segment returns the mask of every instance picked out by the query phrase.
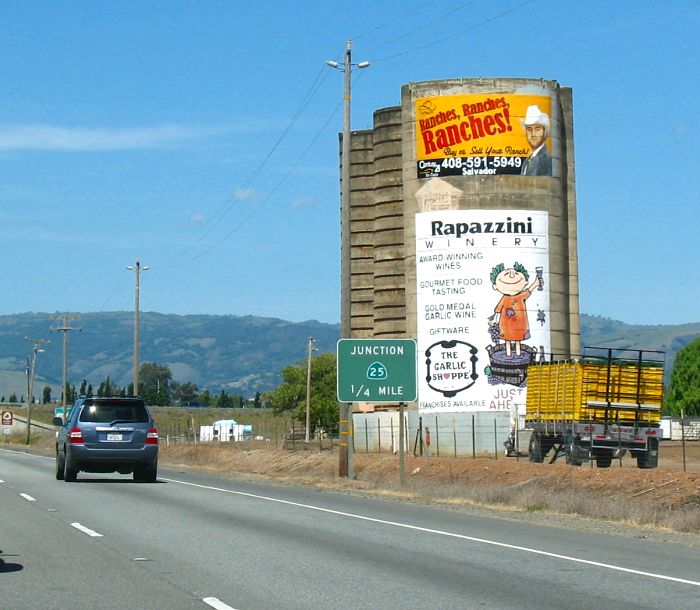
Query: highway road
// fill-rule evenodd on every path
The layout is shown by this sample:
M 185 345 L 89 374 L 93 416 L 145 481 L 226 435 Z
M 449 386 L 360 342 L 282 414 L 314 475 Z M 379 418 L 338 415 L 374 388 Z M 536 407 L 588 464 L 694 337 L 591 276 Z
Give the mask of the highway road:
M 579 609 L 605 608 L 692 609 L 700 608 L 700 548 L 635 538 L 539 526 L 432 506 L 290 487 L 237 481 L 205 474 L 161 468 L 155 484 L 134 483 L 130 476 L 80 474 L 76 484 L 54 480 L 54 459 L 0 448 L 0 606 L 3 610 L 52 609 L 234 609 L 239 610 L 352 608 Z

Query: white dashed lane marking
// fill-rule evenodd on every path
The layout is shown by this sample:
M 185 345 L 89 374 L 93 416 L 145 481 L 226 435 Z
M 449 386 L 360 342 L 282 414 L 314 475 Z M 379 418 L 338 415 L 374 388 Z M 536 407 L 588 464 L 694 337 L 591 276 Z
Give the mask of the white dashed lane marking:
M 103 537 L 103 535 L 88 528 L 79 523 L 75 522 L 70 524 L 71 526 L 80 531 L 92 537 Z
M 206 597 L 201 600 L 208 605 L 216 610 L 235 610 L 235 609 L 221 601 L 217 598 L 213 597 Z

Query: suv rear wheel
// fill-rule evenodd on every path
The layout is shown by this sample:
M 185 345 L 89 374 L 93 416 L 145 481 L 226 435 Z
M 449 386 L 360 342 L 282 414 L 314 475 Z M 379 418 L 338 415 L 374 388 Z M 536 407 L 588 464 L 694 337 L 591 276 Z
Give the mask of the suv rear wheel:
M 63 479 L 67 482 L 75 482 L 77 479 L 78 469 L 71 462 L 70 458 L 66 457 L 64 460 L 64 470 Z
M 135 467 L 133 473 L 133 477 L 134 481 L 141 482 L 155 482 L 157 479 L 157 462 L 143 466 Z
M 56 453 L 56 461 L 55 478 L 58 480 L 64 480 L 65 461 L 60 455 L 57 448 Z

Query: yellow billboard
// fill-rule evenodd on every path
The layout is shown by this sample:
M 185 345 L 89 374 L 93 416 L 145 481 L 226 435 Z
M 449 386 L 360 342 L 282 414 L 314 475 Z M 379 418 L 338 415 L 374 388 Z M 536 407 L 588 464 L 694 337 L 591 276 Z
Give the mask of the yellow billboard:
M 552 176 L 551 143 L 551 98 L 547 96 L 504 94 L 465 94 L 459 95 L 416 98 L 416 153 L 418 177 L 489 175 L 514 174 Z

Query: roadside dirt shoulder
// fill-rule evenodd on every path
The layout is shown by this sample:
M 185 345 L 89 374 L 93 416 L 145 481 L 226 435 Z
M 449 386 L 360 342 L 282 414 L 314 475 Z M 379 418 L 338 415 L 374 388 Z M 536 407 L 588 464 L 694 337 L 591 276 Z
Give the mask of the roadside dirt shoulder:
M 609 468 L 530 463 L 527 458 L 504 458 L 405 457 L 405 485 L 399 485 L 398 456 L 390 454 L 354 454 L 355 480 L 338 477 L 339 458 L 337 451 L 289 451 L 240 443 L 166 444 L 160 446 L 160 463 L 171 467 L 211 472 L 234 478 L 255 479 L 282 484 L 301 485 L 344 493 L 364 494 L 406 502 L 437 503 L 454 509 L 498 516 L 504 518 L 582 530 L 649 538 L 700 547 L 700 442 L 688 447 L 685 454 L 685 473 L 681 444 L 662 444 L 659 469 L 637 470 L 635 460 L 626 458 Z M 7 444 L 14 449 L 53 455 L 53 438 L 33 446 Z
M 288 484 L 300 484 L 347 493 L 361 493 L 406 501 L 439 503 L 456 509 L 493 512 L 497 510 L 502 517 L 561 526 L 669 540 L 700 547 L 700 472 L 683 472 L 664 467 L 648 470 L 638 470 L 632 461 L 610 468 L 573 467 L 563 464 L 533 464 L 525 458 L 482 459 L 407 457 L 405 463 L 405 486 L 399 484 L 398 457 L 390 454 L 355 454 L 353 463 L 356 479 L 350 480 L 338 477 L 338 456 L 337 452 L 287 451 L 268 449 L 244 449 L 237 446 L 200 445 L 165 446 L 161 450 L 161 463 L 223 474 L 234 477 L 257 478 Z

